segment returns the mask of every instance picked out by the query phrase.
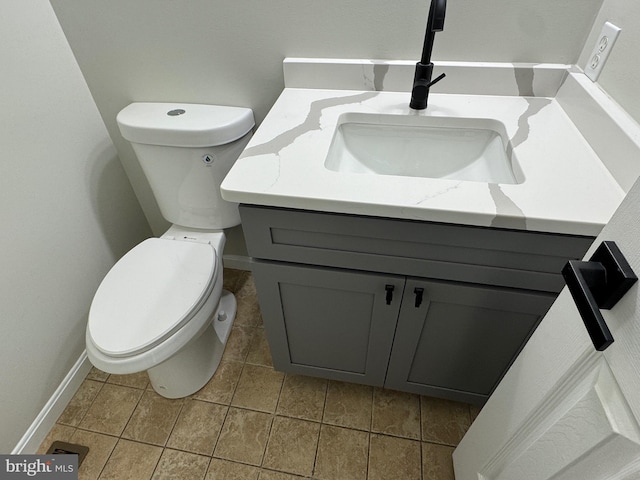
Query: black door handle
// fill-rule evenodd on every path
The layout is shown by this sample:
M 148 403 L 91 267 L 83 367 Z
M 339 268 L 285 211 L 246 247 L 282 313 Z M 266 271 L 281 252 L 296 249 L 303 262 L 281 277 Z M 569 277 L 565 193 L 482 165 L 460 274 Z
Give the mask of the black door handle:
M 388 284 L 386 286 L 385 284 L 386 298 L 386 304 L 389 305 L 391 304 L 393 297 L 393 292 L 395 288 L 394 285 Z
M 562 274 L 595 347 L 599 351 L 605 350 L 614 340 L 612 335 L 599 309 L 611 309 L 638 279 L 615 243 L 611 241 L 605 241 L 595 251 L 589 262 L 571 260 L 563 267 Z

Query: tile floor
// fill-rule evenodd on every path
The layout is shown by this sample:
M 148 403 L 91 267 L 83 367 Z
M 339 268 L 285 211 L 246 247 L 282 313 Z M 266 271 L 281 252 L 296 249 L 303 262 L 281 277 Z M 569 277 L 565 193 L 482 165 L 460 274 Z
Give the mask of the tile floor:
M 86 445 L 91 449 L 80 469 L 80 479 L 121 480 L 171 479 L 190 480 L 290 480 L 305 478 L 324 480 L 453 480 L 451 453 L 477 414 L 477 408 L 464 404 L 365 386 L 281 373 L 273 369 L 250 273 L 225 269 L 225 288 L 234 292 L 238 300 L 238 315 L 220 366 L 212 380 L 200 391 L 185 399 L 171 400 L 159 396 L 151 389 L 146 374 L 110 375 L 93 368 L 41 446 L 39 453 L 44 453 L 52 442 L 57 440 Z

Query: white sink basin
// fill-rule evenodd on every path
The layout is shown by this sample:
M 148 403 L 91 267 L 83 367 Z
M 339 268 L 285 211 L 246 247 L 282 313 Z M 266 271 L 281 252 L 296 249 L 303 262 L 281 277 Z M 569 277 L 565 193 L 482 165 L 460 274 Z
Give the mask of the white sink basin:
M 340 116 L 324 165 L 327 169 L 338 172 L 378 175 L 436 178 L 503 184 L 517 184 L 524 182 L 524 176 L 513 155 L 508 156 L 505 148 L 506 128 L 496 120 L 484 119 L 374 114 L 348 112 Z

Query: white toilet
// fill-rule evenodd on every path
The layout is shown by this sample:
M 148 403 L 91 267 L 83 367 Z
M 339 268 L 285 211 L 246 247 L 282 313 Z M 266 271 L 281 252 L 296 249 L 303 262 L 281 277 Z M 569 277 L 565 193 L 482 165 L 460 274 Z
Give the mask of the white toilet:
M 94 366 L 108 373 L 125 374 L 147 371 L 153 388 L 162 396 L 172 398 L 188 396 L 203 387 L 217 370 L 236 312 L 236 301 L 232 294 L 222 289 L 223 277 L 222 255 L 225 239 L 222 229 L 238 225 L 240 221 L 237 205 L 223 200 L 220 194 L 220 184 L 250 139 L 254 121 L 252 110 L 245 108 L 191 104 L 133 103 L 118 113 L 117 120 L 122 136 L 131 142 L 164 217 L 173 224 L 161 238 L 150 238 L 133 248 L 110 270 L 97 290 L 90 309 L 86 334 L 87 355 Z

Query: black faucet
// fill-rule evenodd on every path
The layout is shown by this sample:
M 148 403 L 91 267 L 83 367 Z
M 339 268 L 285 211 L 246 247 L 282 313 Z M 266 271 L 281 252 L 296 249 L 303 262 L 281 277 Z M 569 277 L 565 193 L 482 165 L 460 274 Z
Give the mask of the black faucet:
M 430 87 L 445 77 L 444 73 L 432 80 L 432 76 L 434 64 L 430 61 L 436 32 L 444 30 L 444 25 L 446 6 L 446 0 L 431 0 L 431 1 L 421 60 L 416 66 L 410 105 L 411 109 L 421 110 L 427 108 L 427 100 Z

